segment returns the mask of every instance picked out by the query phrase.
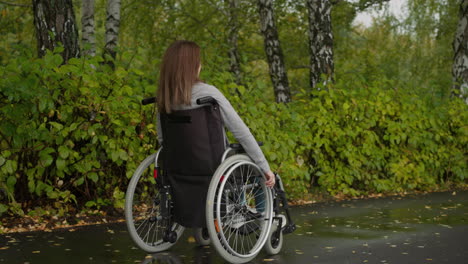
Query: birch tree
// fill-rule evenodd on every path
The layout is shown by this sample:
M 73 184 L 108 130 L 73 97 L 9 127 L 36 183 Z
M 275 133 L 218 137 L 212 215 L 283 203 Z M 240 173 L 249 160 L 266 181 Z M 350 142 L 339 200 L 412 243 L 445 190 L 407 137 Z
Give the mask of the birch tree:
M 120 12 L 121 0 L 107 0 L 107 14 L 105 26 L 106 31 L 105 40 L 105 52 L 109 54 L 114 58 L 116 57 L 116 50 L 118 42 L 118 38 L 120 23 Z
M 310 63 L 310 88 L 316 88 L 318 83 L 323 82 L 325 84 L 332 80 L 334 71 L 333 48 L 333 37 L 331 21 L 331 8 L 332 6 L 329 0 L 307 0 L 308 18 L 309 22 L 308 33 L 309 41 Z M 321 80 L 322 76 L 324 76 L 325 80 Z
M 240 66 L 240 57 L 238 47 L 238 39 L 239 23 L 237 14 L 239 10 L 239 0 L 226 0 L 226 3 L 228 15 L 228 37 L 229 51 L 230 67 L 230 71 L 234 76 L 236 84 L 241 85 L 242 83 L 242 76 Z
M 53 50 L 62 43 L 64 49 L 62 53 L 62 56 L 65 62 L 74 57 L 78 57 L 80 53 L 78 41 L 78 32 L 76 26 L 72 0 L 58 0 L 54 1 L 40 0 L 32 0 L 33 5 L 34 23 L 36 33 L 38 56 L 41 57 L 45 55 L 47 50 Z
M 309 83 L 311 88 L 315 89 L 319 83 L 326 84 L 334 80 L 334 53 L 333 49 L 334 43 L 334 39 L 332 29 L 332 23 L 331 12 L 333 5 L 339 4 L 341 2 L 346 2 L 343 0 L 306 0 L 306 4 L 308 13 L 308 19 L 309 23 L 308 28 L 309 51 L 310 59 Z M 380 4 L 381 5 L 390 0 L 360 0 L 353 2 L 348 1 L 354 8 L 356 12 L 361 12 L 374 5 Z
M 468 105 L 468 0 L 462 0 L 460 4 L 459 19 L 454 41 L 453 40 L 454 59 L 452 72 L 454 84 L 454 89 L 459 90 L 460 97 L 464 98 L 465 101 Z
M 95 56 L 96 52 L 95 43 L 95 21 L 94 23 L 95 0 L 82 0 L 82 16 L 81 20 L 82 26 L 82 40 L 83 54 L 89 56 Z
M 287 102 L 291 101 L 290 89 L 282 51 L 275 22 L 272 0 L 257 0 L 259 14 L 260 18 L 261 32 L 264 38 L 264 46 L 269 66 L 269 71 L 273 86 L 276 99 L 276 102 Z

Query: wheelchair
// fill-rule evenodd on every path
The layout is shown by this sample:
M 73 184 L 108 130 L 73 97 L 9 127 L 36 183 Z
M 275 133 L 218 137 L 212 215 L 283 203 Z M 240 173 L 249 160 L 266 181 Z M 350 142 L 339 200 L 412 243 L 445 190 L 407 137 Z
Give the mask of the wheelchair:
M 210 178 L 209 186 L 206 192 L 206 201 L 204 219 L 207 225 L 194 228 L 194 235 L 196 242 L 200 245 L 212 245 L 221 257 L 231 263 L 244 263 L 253 259 L 264 248 L 267 254 L 272 255 L 280 253 L 283 243 L 283 235 L 293 232 L 296 227 L 290 215 L 283 184 L 279 175 L 275 173 L 276 183 L 273 188 L 268 188 L 265 184 L 265 177 L 260 168 L 248 157 L 240 144 L 230 144 L 228 148 L 222 153 L 221 162 Z M 138 247 L 147 252 L 154 253 L 167 250 L 175 244 L 186 228 L 175 220 L 175 213 L 177 209 L 175 205 L 174 184 L 170 181 L 167 165 L 162 157 L 164 152 L 163 146 L 156 152 L 146 158 L 139 166 L 134 173 L 127 188 L 125 200 L 125 217 L 128 230 L 131 237 Z M 210 97 L 197 99 L 197 104 L 209 107 L 216 107 L 216 101 Z M 142 100 L 143 104 L 155 103 L 155 97 Z

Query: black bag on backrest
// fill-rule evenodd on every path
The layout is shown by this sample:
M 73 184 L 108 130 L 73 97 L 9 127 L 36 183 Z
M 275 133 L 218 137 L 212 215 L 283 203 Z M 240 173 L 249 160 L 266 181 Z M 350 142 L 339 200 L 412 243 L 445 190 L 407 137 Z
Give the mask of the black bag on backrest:
M 221 157 L 225 149 L 222 120 L 218 104 L 208 105 L 199 108 L 188 110 L 174 111 L 169 114 L 161 114 L 161 124 L 163 132 L 163 165 L 167 176 L 172 186 L 173 199 L 174 203 L 174 217 L 176 222 L 186 227 L 206 227 L 205 212 L 205 208 L 207 192 L 211 178 L 221 161 Z

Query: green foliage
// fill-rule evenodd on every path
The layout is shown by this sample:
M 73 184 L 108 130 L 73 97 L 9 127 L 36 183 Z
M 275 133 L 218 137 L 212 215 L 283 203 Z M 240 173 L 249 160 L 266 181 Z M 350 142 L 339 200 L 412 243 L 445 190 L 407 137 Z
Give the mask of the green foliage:
M 231 83 L 229 74 L 222 74 L 210 81 L 223 91 L 243 118 L 258 140 L 265 142 L 263 150 L 273 169 L 281 173 L 290 198 L 301 198 L 316 185 L 332 194 L 360 195 L 365 193 L 430 189 L 446 183 L 466 182 L 467 176 L 468 106 L 456 98 L 434 104 L 403 89 L 398 89 L 391 80 L 369 83 L 358 78 L 352 81 L 341 81 L 321 91 L 311 93 L 304 90 L 295 95 L 294 102 L 287 104 L 270 103 L 274 100 L 267 85 L 260 80 L 242 88 Z M 141 71 L 126 69 L 118 65 L 114 72 L 98 57 L 91 59 L 73 59 L 66 65 L 61 65 L 62 59 L 58 53 L 49 52 L 42 60 L 20 57 L 0 69 L 1 113 L 0 169 L 1 213 L 23 214 L 22 202 L 35 200 L 39 204 L 52 204 L 61 211 L 76 205 L 99 209 L 105 206 L 123 207 L 124 194 L 129 178 L 138 165 L 156 146 L 155 116 L 153 107 L 142 108 L 139 101 L 156 89 L 146 79 Z
M 371 86 L 356 82 L 340 82 L 324 91 L 309 93 L 304 91 L 296 96 L 294 101 L 288 105 L 271 103 L 261 99 L 264 90 L 258 87 L 254 87 L 242 93 L 242 97 L 232 95 L 230 99 L 258 140 L 267 143 L 262 148 L 272 168 L 279 171 L 291 196 L 299 199 L 311 189 L 314 182 L 324 190 L 332 194 L 340 193 L 354 196 L 368 193 L 415 190 L 429 190 L 447 183 L 466 182 L 467 177 L 468 115 L 468 106 L 456 97 L 441 103 L 437 107 L 412 93 L 398 89 L 385 89 L 386 83 L 375 83 Z M 227 94 L 233 94 L 232 85 L 226 85 L 221 82 L 217 84 Z
M 121 190 L 125 190 L 129 178 L 138 164 L 155 146 L 154 108 L 142 109 L 140 103 L 144 90 L 154 90 L 138 70 L 129 70 L 119 66 L 113 71 L 97 57 L 89 60 L 81 59 L 71 59 L 67 65 L 61 65 L 62 59 L 58 50 L 54 53 L 49 53 L 42 59 L 19 57 L 0 69 L 0 114 L 0 150 L 1 154 L 0 165 L 0 212 L 4 212 L 7 205 L 11 205 L 19 201 L 37 201 L 36 203 L 54 203 L 59 207 L 96 200 L 95 205 L 111 204 L 119 208 L 123 207 L 123 195 Z M 105 202 L 101 202 L 97 199 L 102 197 Z
M 378 17 L 369 28 L 355 27 L 349 30 L 343 30 L 344 25 L 334 29 L 335 43 L 335 66 L 337 79 L 346 79 L 363 78 L 366 83 L 381 82 L 392 82 L 393 87 L 414 92 L 425 100 L 436 102 L 441 98 L 446 98 L 451 95 L 452 79 L 451 69 L 453 62 L 453 53 L 452 44 L 458 20 L 458 1 L 454 0 L 440 1 L 434 1 L 408 0 L 407 17 L 398 19 L 388 14 Z M 335 9 L 337 16 L 342 7 Z
M 19 55 L 23 52 L 22 47 L 33 51 L 35 43 L 33 37 L 34 33 L 32 9 L 27 6 L 32 4 L 30 0 L 18 0 L 13 3 L 19 5 L 19 6 L 0 3 L 0 34 L 2 37 L 0 40 L 0 62 L 7 63 L 9 59 Z

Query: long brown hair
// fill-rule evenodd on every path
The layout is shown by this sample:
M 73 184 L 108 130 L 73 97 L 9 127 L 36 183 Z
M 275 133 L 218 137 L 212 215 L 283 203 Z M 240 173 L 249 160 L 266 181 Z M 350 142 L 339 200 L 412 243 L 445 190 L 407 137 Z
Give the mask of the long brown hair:
M 159 87 L 157 94 L 157 101 L 159 112 L 170 113 L 173 106 L 178 105 L 190 105 L 191 101 L 192 86 L 199 80 L 198 75 L 198 71 L 201 64 L 200 59 L 200 47 L 195 43 L 190 41 L 180 40 L 173 43 L 168 47 L 164 55 L 160 70 Z

